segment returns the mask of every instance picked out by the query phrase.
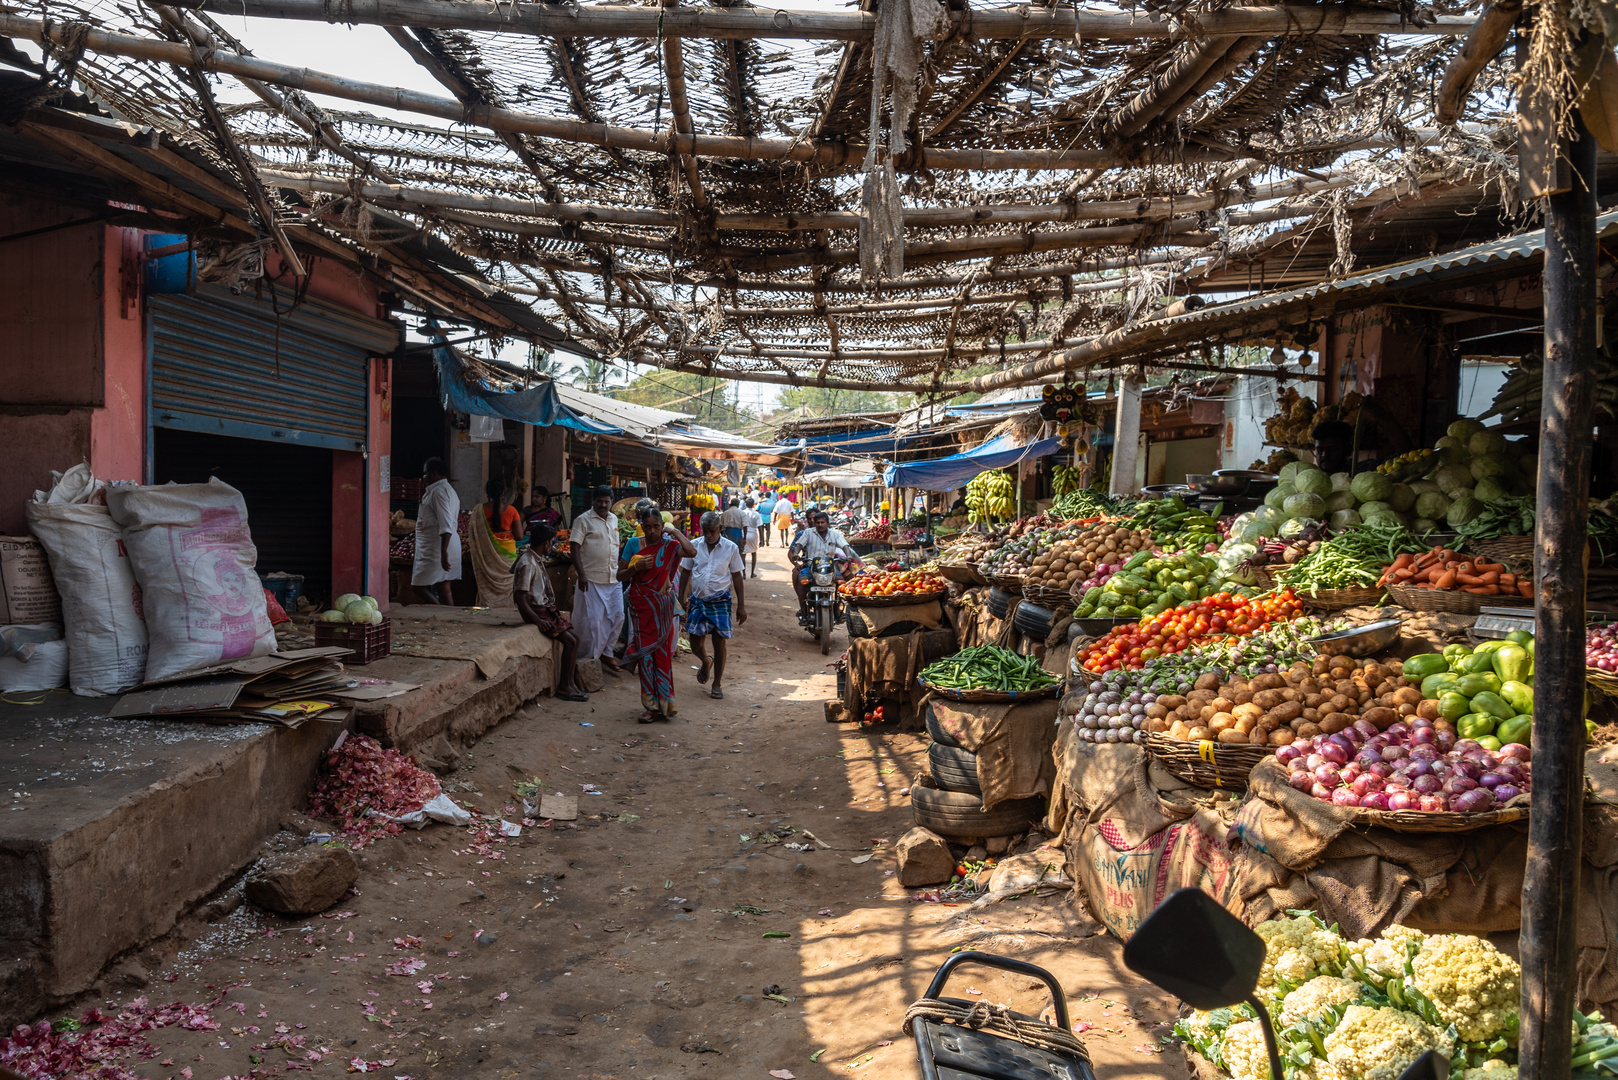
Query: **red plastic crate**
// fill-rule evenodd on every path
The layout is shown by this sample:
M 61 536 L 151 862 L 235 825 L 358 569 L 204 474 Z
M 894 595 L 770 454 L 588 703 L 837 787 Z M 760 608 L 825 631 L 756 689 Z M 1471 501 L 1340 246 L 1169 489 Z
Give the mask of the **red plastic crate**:
M 392 498 L 410 501 L 420 501 L 425 487 L 424 480 L 420 478 L 411 478 L 391 477 L 390 482 L 390 493 Z
M 344 663 L 355 665 L 364 665 L 388 656 L 391 652 L 391 620 L 385 619 L 379 624 L 315 623 L 316 646 L 341 646 L 350 648 L 350 656 L 342 658 Z

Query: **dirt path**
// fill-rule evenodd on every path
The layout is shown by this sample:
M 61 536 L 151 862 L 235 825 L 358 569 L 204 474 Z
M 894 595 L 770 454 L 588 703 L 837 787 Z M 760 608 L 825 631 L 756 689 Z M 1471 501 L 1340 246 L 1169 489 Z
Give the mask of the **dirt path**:
M 514 780 L 539 776 L 550 790 L 581 792 L 581 814 L 617 816 L 564 828 L 526 829 L 489 859 L 470 849 L 467 831 L 438 825 L 367 847 L 358 892 L 337 911 L 298 924 L 240 907 L 166 957 L 149 951 L 151 986 L 130 987 L 100 1007 L 111 1014 L 138 995 L 203 1004 L 232 986 L 215 1010 L 216 1032 L 165 1028 L 148 1034 L 161 1055 L 136 1067 L 144 1076 L 207 1079 L 301 1068 L 331 1078 L 362 1067 L 396 1077 L 667 1077 L 682 1073 L 767 1079 L 772 1069 L 812 1076 L 917 1077 L 913 1046 L 899 1030 L 904 1011 L 954 947 L 972 946 L 1015 955 L 1056 971 L 1103 1078 L 1184 1075 L 1177 1049 L 1158 1052 L 1173 1005 L 1122 971 L 1119 948 L 1065 897 L 1010 902 L 961 919 L 958 908 L 912 901 L 897 883 L 886 848 L 861 865 L 851 862 L 879 839 L 894 842 L 911 824 L 905 789 L 925 766 L 925 743 L 914 736 L 860 732 L 825 724 L 821 705 L 835 684 L 812 640 L 794 624 L 784 554 L 776 546 L 760 562 L 761 580 L 748 581 L 751 619 L 734 640 L 725 701 L 710 700 L 682 655 L 676 674 L 681 716 L 671 725 L 639 726 L 637 681 L 619 678 L 584 706 L 546 700 L 488 733 L 447 780 L 454 798 L 494 814 L 511 805 Z M 1037 1013 L 1045 1000 L 1027 979 L 969 968 L 950 987 Z M 758 838 L 774 825 L 811 832 L 831 847 L 799 852 Z M 426 965 L 406 978 L 384 974 L 389 965 L 419 957 Z

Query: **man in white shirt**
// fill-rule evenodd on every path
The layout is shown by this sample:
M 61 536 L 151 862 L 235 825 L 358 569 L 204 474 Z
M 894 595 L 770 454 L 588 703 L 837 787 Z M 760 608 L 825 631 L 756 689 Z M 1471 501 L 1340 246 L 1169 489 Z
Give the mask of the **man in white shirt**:
M 734 594 L 736 626 L 746 622 L 743 586 L 744 563 L 737 545 L 721 534 L 721 515 L 709 510 L 701 519 L 702 537 L 694 543 L 695 556 L 682 559 L 679 589 L 680 599 L 686 611 L 686 630 L 693 652 L 700 662 L 698 683 L 707 683 L 711 667 L 713 679 L 710 697 L 723 699 L 722 682 L 727 655 L 727 640 L 732 636 L 731 605 Z M 704 643 L 710 636 L 713 642 L 713 657 L 711 663 Z
M 430 457 L 423 466 L 425 488 L 418 505 L 411 584 L 424 592 L 426 604 L 452 605 L 451 582 L 460 579 L 462 566 L 462 549 L 458 531 L 460 499 L 447 479 L 447 471 L 441 458 Z
M 612 489 L 603 485 L 594 490 L 591 509 L 577 516 L 572 522 L 569 539 L 576 581 L 572 618 L 579 639 L 578 660 L 582 662 L 600 658 L 604 667 L 612 671 L 620 670 L 614 655 L 614 647 L 624 624 L 623 592 L 617 581 L 620 541 L 618 517 L 611 511 Z
M 754 499 L 750 497 L 745 500 L 745 510 L 746 524 L 744 530 L 744 540 L 741 550 L 744 562 L 750 562 L 749 576 L 757 579 L 757 553 L 760 542 L 760 531 L 763 519 L 756 509 Z
M 794 568 L 793 585 L 800 604 L 800 616 L 806 615 L 810 567 L 814 558 L 825 556 L 847 559 L 841 575 L 846 580 L 861 562 L 840 531 L 830 528 L 828 515 L 824 511 L 816 510 L 808 513 L 808 526 L 793 540 L 788 552 L 789 558 Z
M 743 509 L 739 498 L 731 497 L 720 513 L 720 524 L 723 536 L 732 541 L 740 551 L 745 539 L 745 530 L 747 523 L 746 513 Z

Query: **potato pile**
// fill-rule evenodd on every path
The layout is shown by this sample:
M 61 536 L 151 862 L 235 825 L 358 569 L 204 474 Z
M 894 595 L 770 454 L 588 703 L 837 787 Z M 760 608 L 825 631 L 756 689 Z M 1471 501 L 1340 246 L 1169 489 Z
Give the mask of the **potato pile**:
M 1420 690 L 1401 681 L 1402 664 L 1399 660 L 1369 661 L 1337 656 L 1317 658 L 1312 665 L 1300 660 L 1283 671 L 1222 684 L 1216 674 L 1201 674 L 1188 694 L 1159 696 L 1146 710 L 1145 730 L 1184 740 L 1279 747 L 1300 739 L 1342 731 L 1361 717 L 1382 731 L 1405 717 L 1417 715 L 1422 702 Z
M 953 564 L 977 564 L 984 557 L 1003 543 L 1003 536 L 972 534 L 953 544 L 940 554 L 941 561 Z
M 1066 591 L 1090 577 L 1100 565 L 1119 566 L 1140 551 L 1150 549 L 1150 535 L 1148 531 L 1123 529 L 1112 524 L 1100 523 L 1080 533 L 1077 537 L 1058 541 L 1047 551 L 1035 556 L 1024 576 L 1025 583 Z

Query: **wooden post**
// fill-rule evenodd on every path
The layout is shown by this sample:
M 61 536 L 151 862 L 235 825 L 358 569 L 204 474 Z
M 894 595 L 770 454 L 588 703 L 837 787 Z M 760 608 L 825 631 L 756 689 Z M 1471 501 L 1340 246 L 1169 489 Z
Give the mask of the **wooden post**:
M 1134 495 L 1138 489 L 1136 478 L 1140 439 L 1141 403 L 1142 382 L 1137 378 L 1129 375 L 1118 384 L 1113 456 L 1111 467 L 1110 493 L 1115 496 Z
M 1545 342 L 1536 546 L 1536 651 L 1532 806 L 1522 907 L 1520 1076 L 1525 1080 L 1564 1078 L 1570 1073 L 1570 1032 L 1577 984 L 1576 925 L 1580 868 L 1585 732 L 1583 721 L 1587 515 L 1592 449 L 1592 406 L 1596 391 L 1595 360 L 1597 285 L 1596 144 L 1575 109 L 1569 134 L 1560 140 L 1555 191 L 1547 199 L 1544 284 Z

